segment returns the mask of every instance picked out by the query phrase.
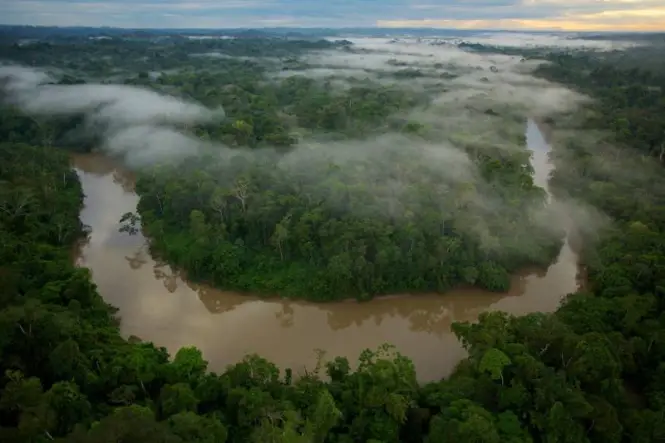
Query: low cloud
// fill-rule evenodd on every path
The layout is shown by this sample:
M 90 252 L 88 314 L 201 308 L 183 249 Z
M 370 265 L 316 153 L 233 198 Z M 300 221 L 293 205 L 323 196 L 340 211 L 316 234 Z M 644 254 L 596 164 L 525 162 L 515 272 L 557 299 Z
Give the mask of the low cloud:
M 407 39 L 351 38 L 353 49 L 344 51 L 336 50 L 315 52 L 303 58 L 305 68 L 287 72 L 319 78 L 344 76 L 359 79 L 369 78 L 387 84 L 397 84 L 402 87 L 415 89 L 438 84 L 440 92 L 432 97 L 432 108 L 427 109 L 426 114 L 435 118 L 438 111 L 453 118 L 459 112 L 468 113 L 470 109 L 481 113 L 490 109 L 522 114 L 521 116 L 542 116 L 574 109 L 587 98 L 559 85 L 532 76 L 532 71 L 544 62 L 523 60 L 519 57 L 496 54 L 480 54 L 462 50 L 449 41 L 438 39 L 423 40 Z M 408 69 L 416 70 L 418 75 L 401 80 L 393 75 Z M 422 116 L 423 112 L 415 111 Z M 280 76 L 287 75 L 283 71 Z
M 306 66 L 295 73 L 321 79 L 329 73 L 342 78 L 365 78 L 421 91 L 430 86 L 431 101 L 427 106 L 402 111 L 396 118 L 423 124 L 427 134 L 426 140 L 401 134 L 389 133 L 371 139 L 329 143 L 304 140 L 292 151 L 275 162 L 276 170 L 309 191 L 312 197 L 333 207 L 359 214 L 402 219 L 421 212 L 424 207 L 438 207 L 443 218 L 462 210 L 466 225 L 458 227 L 476 238 L 488 250 L 504 247 L 496 238 L 507 239 L 536 221 L 543 232 L 539 234 L 546 243 L 562 233 L 560 227 L 551 221 L 560 219 L 556 206 L 543 206 L 541 195 L 534 194 L 533 203 L 524 201 L 522 218 L 516 218 L 499 184 L 485 180 L 471 156 L 484 152 L 513 159 L 522 155 L 525 164 L 529 164 L 529 153 L 523 149 L 525 118 L 571 111 L 586 99 L 569 90 L 533 77 L 531 73 L 537 63 L 523 61 L 517 57 L 468 53 L 452 45 L 437 45 L 414 41 L 391 42 L 387 39 L 355 39 L 352 51 L 337 50 L 312 53 L 302 58 Z M 274 150 L 240 151 L 200 140 L 186 132 L 186 126 L 223 119 L 223 112 L 139 88 L 115 85 L 48 85 L 45 73 L 17 67 L 2 67 L 0 77 L 5 84 L 6 100 L 32 115 L 86 115 L 86 129 L 103 139 L 100 148 L 138 167 L 165 161 L 181 161 L 203 152 L 214 153 L 220 164 L 220 176 L 231 181 L 237 172 L 227 160 L 231 156 L 241 156 L 251 163 L 274 162 Z M 426 74 L 422 77 L 403 80 L 387 76 L 406 68 L 420 69 Z M 440 196 L 436 201 L 423 201 L 419 187 L 423 182 L 436 183 L 436 190 L 425 194 Z M 528 245 L 513 240 L 512 249 L 538 255 L 538 245 Z M 353 190 L 355 201 L 349 201 L 337 187 L 341 183 Z M 414 170 L 432 177 L 425 180 L 414 176 Z M 511 225 L 496 222 L 503 218 L 512 220 Z M 337 166 L 337 172 L 331 172 L 331 165 Z M 330 180 L 329 186 L 320 180 Z
M 540 119 L 551 115 L 570 114 L 591 99 L 563 86 L 535 77 L 532 72 L 545 61 L 525 60 L 515 56 L 475 53 L 462 50 L 449 39 L 409 39 L 349 38 L 353 43 L 352 49 L 315 52 L 302 58 L 304 67 L 295 73 L 317 79 L 335 77 L 337 85 L 345 78 L 368 79 L 395 87 L 427 92 L 430 98 L 428 105 L 404 111 L 396 117 L 423 124 L 430 139 L 437 140 L 437 150 L 447 157 L 442 163 L 428 156 L 428 161 L 449 180 L 450 171 L 459 169 L 466 177 L 455 183 L 474 183 L 473 191 L 467 195 L 472 205 L 466 209 L 478 217 L 469 225 L 479 239 L 490 238 L 492 230 L 483 221 L 506 210 L 506 202 L 495 184 L 485 182 L 468 157 L 470 152 L 512 156 L 523 150 L 526 117 Z M 566 196 L 561 196 L 546 207 L 535 204 L 526 210 L 525 219 L 537 221 L 544 228 L 551 227 L 551 234 L 574 228 L 582 235 L 589 236 L 607 223 L 607 219 L 597 210 Z M 517 34 L 504 36 L 515 45 L 585 47 L 587 42 L 553 37 L 536 37 Z M 551 166 L 546 159 L 535 166 L 544 177 L 538 184 L 546 187 Z M 406 69 L 417 69 L 423 76 L 403 79 L 392 75 Z M 409 143 L 391 138 L 396 146 L 405 146 Z M 397 183 L 394 188 L 403 193 L 404 183 Z M 532 149 L 548 149 L 543 141 Z M 501 45 L 503 41 L 490 40 L 486 42 Z M 461 154 L 467 161 L 463 161 L 451 153 Z M 526 156 L 524 161 L 529 161 L 528 152 L 522 151 Z M 607 49 L 601 43 L 595 49 Z
M 211 110 L 194 103 L 188 103 L 169 96 L 163 95 L 144 89 L 129 86 L 101 84 L 63 85 L 48 84 L 47 80 L 52 80 L 47 73 L 14 66 L 0 67 L 0 80 L 6 81 L 5 90 L 9 93 L 5 100 L 20 107 L 29 114 L 66 115 L 86 114 L 95 122 L 108 124 L 114 126 L 121 126 L 140 123 L 193 123 L 211 121 L 224 116 L 223 109 Z
M 203 143 L 177 129 L 189 125 L 212 122 L 224 118 L 224 109 L 210 109 L 195 103 L 187 102 L 151 91 L 131 86 L 98 84 L 66 85 L 53 84 L 53 78 L 43 71 L 12 65 L 0 67 L 0 85 L 2 89 L 4 102 L 17 107 L 27 114 L 33 116 L 85 116 L 85 132 L 103 139 L 102 148 L 115 155 L 121 155 L 134 164 L 176 159 L 195 154 L 203 147 Z
M 463 38 L 467 42 L 489 45 L 522 48 L 552 48 L 585 49 L 599 51 L 621 50 L 638 45 L 641 43 L 627 40 L 593 40 L 582 38 L 577 35 L 563 34 L 546 34 L 524 33 L 515 32 L 513 33 L 505 33 L 489 32 Z

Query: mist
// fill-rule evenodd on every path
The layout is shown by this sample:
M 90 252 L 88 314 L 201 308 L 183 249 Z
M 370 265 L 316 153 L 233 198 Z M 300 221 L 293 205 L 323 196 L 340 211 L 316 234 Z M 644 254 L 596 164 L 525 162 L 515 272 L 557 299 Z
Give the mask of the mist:
M 485 44 L 489 45 L 510 47 L 531 48 L 582 49 L 598 51 L 608 51 L 627 48 L 639 45 L 639 42 L 624 40 L 597 40 L 585 39 L 583 35 L 579 34 L 575 35 L 548 34 L 510 33 L 493 33 L 492 32 L 466 38 L 464 40 L 471 43 Z
M 433 98 L 433 104 L 445 104 L 448 111 L 453 103 L 457 107 L 485 105 L 518 107 L 522 116 L 537 116 L 574 110 L 586 98 L 566 88 L 535 77 L 531 74 L 543 61 L 523 60 L 519 57 L 496 54 L 482 54 L 465 51 L 453 45 L 433 45 L 417 40 L 397 41 L 378 39 L 350 39 L 355 43 L 352 50 L 336 50 L 315 52 L 308 55 L 301 60 L 309 69 L 300 69 L 294 73 L 323 79 L 327 74 L 333 76 L 341 75 L 359 79 L 369 78 L 382 83 L 402 85 L 407 88 L 423 88 L 427 85 L 439 85 L 441 90 L 438 96 Z M 407 68 L 416 69 L 422 75 L 409 79 L 388 78 L 379 74 L 395 74 Z M 447 73 L 451 78 L 444 78 Z
M 534 71 L 545 62 L 507 55 L 468 52 L 450 44 L 432 44 L 425 39 L 413 39 L 349 38 L 354 44 L 350 49 L 313 52 L 301 58 L 302 66 L 291 73 L 327 81 L 342 91 L 353 84 L 344 84 L 344 79 L 369 80 L 387 86 L 429 93 L 429 105 L 404 112 L 397 117 L 425 124 L 429 140 L 436 140 L 437 149 L 448 157 L 442 163 L 433 158 L 428 160 L 433 168 L 440 168 L 438 173 L 448 185 L 448 192 L 453 192 L 454 183 L 473 183 L 473 191 L 465 196 L 471 204 L 466 207 L 474 222 L 468 226 L 482 242 L 492 230 L 485 221 L 492 216 L 501 216 L 507 208 L 500 189 L 482 179 L 462 147 L 472 147 L 477 150 L 505 151 L 508 156 L 523 152 L 530 156 L 524 146 L 525 120 L 531 118 L 541 121 L 549 116 L 571 114 L 592 100 L 565 87 L 534 76 Z M 533 204 L 526 204 L 524 219 L 534 221 L 552 235 L 560 235 L 561 230 L 576 232 L 589 239 L 609 223 L 609 219 L 599 210 L 566 195 L 559 195 L 544 208 L 535 197 Z M 496 45 L 608 50 L 629 46 L 633 43 L 569 39 L 557 36 L 534 36 L 516 34 L 498 37 L 488 36 L 488 40 L 477 42 Z M 404 198 L 409 185 L 399 182 L 394 184 L 401 207 L 405 207 Z M 404 79 L 392 75 L 408 68 L 417 70 L 421 75 Z M 452 169 L 463 171 L 464 180 L 449 180 Z M 579 137 L 585 131 L 580 128 L 572 131 Z M 537 239 L 522 239 L 522 246 Z M 287 75 L 288 71 L 275 74 L 278 78 Z M 551 166 L 539 166 L 547 168 L 544 174 L 549 175 Z M 452 153 L 461 153 L 464 161 Z M 547 140 L 555 146 L 558 140 Z M 558 163 L 565 168 L 569 165 Z
M 53 80 L 46 72 L 15 66 L 0 67 L 0 82 L 4 85 L 5 101 L 34 116 L 85 115 L 85 132 L 101 138 L 100 149 L 123 160 L 134 169 L 165 162 L 181 163 L 205 153 L 228 176 L 223 180 L 233 180 L 237 172 L 228 166 L 230 157 L 241 157 L 249 163 L 272 163 L 280 173 L 321 194 L 311 196 L 332 207 L 342 204 L 331 194 L 336 182 L 349 186 L 360 185 L 362 197 L 354 206 L 336 208 L 363 216 L 387 217 L 396 220 L 421 211 L 423 205 L 439 207 L 442 214 L 456 210 L 447 202 L 452 194 L 464 208 L 468 225 L 463 227 L 489 249 L 497 247 L 492 240 L 495 229 L 488 220 L 500 218 L 510 210 L 497 184 L 486 182 L 469 156 L 468 148 L 506 151 L 506 155 L 524 155 L 524 161 L 529 163 L 529 153 L 523 144 L 526 117 L 545 117 L 555 113 L 570 112 L 589 99 L 560 86 L 535 78 L 531 73 L 541 62 L 524 62 L 517 57 L 468 53 L 452 46 L 439 46 L 411 41 L 393 43 L 386 39 L 361 39 L 349 50 L 312 52 L 303 57 L 304 69 L 273 74 L 277 80 L 287 74 L 305 75 L 320 80 L 334 76 L 337 80 L 333 85 L 343 90 L 344 79 L 370 79 L 378 83 L 423 92 L 426 88 L 431 99 L 428 105 L 401 112 L 398 118 L 427 125 L 427 139 L 389 132 L 365 139 L 340 142 L 316 142 L 317 135 L 302 141 L 288 154 L 278 156 L 272 148 L 248 151 L 229 148 L 221 144 L 203 141 L 186 131 L 189 125 L 224 121 L 224 111 L 136 87 L 104 84 L 66 85 L 47 84 Z M 515 221 L 517 231 L 535 221 L 552 237 L 561 236 L 563 220 L 572 213 L 581 220 L 597 219 L 585 210 L 563 211 L 564 205 L 543 205 L 542 196 L 534 195 L 533 202 L 525 202 L 523 218 Z M 402 172 L 404 164 L 416 164 L 435 179 L 441 201 L 422 202 L 414 178 Z M 425 76 L 413 79 L 385 77 L 406 68 L 418 68 Z M 520 240 L 523 244 L 537 240 L 529 238 Z M 330 172 L 330 165 L 337 165 L 337 172 Z M 450 75 L 442 80 L 441 73 Z
M 209 109 L 201 105 L 137 87 L 103 84 L 56 85 L 53 78 L 45 71 L 18 66 L 6 65 L 0 67 L 0 85 L 2 89 L 2 101 L 6 104 L 15 106 L 28 115 L 35 117 L 70 116 L 83 115 L 85 119 L 84 132 L 88 135 L 99 137 L 103 140 L 100 148 L 114 155 L 123 157 L 133 166 L 147 165 L 157 162 L 181 159 L 199 152 L 206 144 L 178 129 L 180 127 L 223 120 L 225 114 L 223 109 Z

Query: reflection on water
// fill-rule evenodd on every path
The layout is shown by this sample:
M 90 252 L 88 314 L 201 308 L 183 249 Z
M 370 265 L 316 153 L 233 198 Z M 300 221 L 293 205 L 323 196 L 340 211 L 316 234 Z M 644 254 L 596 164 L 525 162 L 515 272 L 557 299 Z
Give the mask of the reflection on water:
M 120 215 L 135 210 L 138 198 L 133 192 L 133 178 L 116 163 L 100 155 L 85 155 L 72 158 L 87 197 L 80 219 L 92 229 L 89 240 L 81 249 L 77 264 L 90 268 L 100 292 L 107 301 L 120 309 L 122 331 L 127 336 L 134 335 L 166 347 L 172 352 L 183 346 L 194 345 L 200 348 L 214 370 L 220 370 L 249 353 L 257 353 L 284 367 L 290 367 L 297 371 L 313 366 L 316 360 L 316 349 L 323 349 L 328 356 L 346 356 L 353 360 L 366 348 L 375 348 L 386 341 L 396 345 L 401 352 L 413 359 L 421 379 L 430 380 L 446 375 L 465 353 L 449 328 L 454 321 L 474 320 L 484 310 L 503 310 L 516 314 L 555 310 L 562 296 L 577 289 L 577 258 L 566 242 L 557 262 L 547 270 L 515 276 L 510 293 L 498 294 L 472 289 L 457 290 L 443 295 L 420 295 L 383 297 L 367 303 L 346 302 L 318 304 L 297 301 L 269 300 L 218 290 L 184 281 L 171 267 L 152 259 L 142 236 L 118 232 Z M 534 123 L 530 122 L 527 132 L 530 145 L 534 151 L 537 184 L 545 185 L 550 168 L 547 159 L 548 148 Z

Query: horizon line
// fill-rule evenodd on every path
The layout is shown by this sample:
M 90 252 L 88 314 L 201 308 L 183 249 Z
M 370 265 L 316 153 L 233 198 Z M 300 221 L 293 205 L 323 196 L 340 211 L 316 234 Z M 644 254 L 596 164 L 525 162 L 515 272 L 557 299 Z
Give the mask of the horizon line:
M 139 27 L 105 26 L 81 25 L 73 26 L 17 24 L 8 24 L 0 23 L 0 27 L 18 27 L 41 28 L 74 29 L 89 29 L 134 30 L 138 30 L 147 31 L 151 30 L 160 31 L 231 31 L 244 30 L 248 31 L 255 30 L 284 30 L 288 29 L 295 30 L 300 29 L 311 30 L 315 29 L 336 31 L 351 30 L 416 30 L 482 32 L 547 33 L 555 32 L 572 34 L 577 33 L 606 34 L 665 34 L 665 30 L 659 31 L 647 30 L 643 31 L 637 30 L 619 30 L 615 31 L 607 30 L 578 30 L 574 31 L 557 29 L 558 28 L 546 29 L 539 28 L 537 29 L 522 28 L 516 29 L 494 29 L 478 28 L 478 29 L 442 27 L 399 27 L 363 26 L 342 26 L 338 27 L 324 26 L 273 26 L 251 27 L 221 27 L 217 28 L 207 27 L 198 28 L 182 27 L 168 27 L 164 28 L 154 27 Z

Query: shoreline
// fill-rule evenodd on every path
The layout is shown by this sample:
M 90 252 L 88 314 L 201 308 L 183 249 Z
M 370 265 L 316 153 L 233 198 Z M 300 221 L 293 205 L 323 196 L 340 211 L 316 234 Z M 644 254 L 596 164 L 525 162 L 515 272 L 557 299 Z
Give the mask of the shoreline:
M 560 259 L 566 247 L 571 248 L 573 254 L 577 256 L 578 273 L 580 277 L 576 278 L 579 288 L 587 286 L 586 278 L 580 262 L 581 246 L 576 242 L 574 232 L 568 227 L 564 228 L 565 234 L 562 238 L 560 247 L 547 266 L 527 265 L 509 273 L 510 285 L 508 289 L 503 291 L 496 291 L 463 283 L 456 283 L 443 292 L 424 290 L 380 293 L 371 295 L 366 298 L 361 295 L 351 295 L 325 300 L 310 299 L 303 295 L 295 296 L 284 295 L 277 293 L 258 290 L 240 290 L 233 287 L 217 285 L 209 278 L 196 279 L 187 277 L 190 273 L 183 267 L 172 262 L 164 257 L 153 245 L 154 241 L 144 227 L 140 226 L 136 234 L 130 234 L 142 239 L 151 257 L 154 261 L 171 267 L 179 278 L 194 285 L 206 287 L 217 291 L 230 292 L 242 295 L 250 299 L 270 301 L 281 300 L 325 305 L 344 302 L 365 303 L 378 299 L 397 299 L 418 296 L 431 296 L 444 297 L 451 294 L 456 295 L 466 292 L 473 293 L 485 293 L 489 296 L 497 295 L 512 296 L 524 288 L 523 280 L 534 275 L 545 276 L 550 268 L 556 265 Z M 88 153 L 71 153 L 72 162 L 98 163 L 109 165 L 103 170 L 107 172 L 112 172 L 122 179 L 122 184 L 124 191 L 133 193 L 140 200 L 134 188 L 136 181 L 136 175 L 125 167 L 121 160 L 111 157 L 100 151 L 95 151 Z M 533 121 L 548 147 L 547 154 L 548 163 L 552 162 L 551 155 L 553 148 L 551 142 L 551 130 L 541 117 L 530 117 L 526 119 Z M 135 207 L 131 212 L 140 215 Z M 527 146 L 526 149 L 533 150 Z M 118 219 L 122 214 L 118 214 Z

